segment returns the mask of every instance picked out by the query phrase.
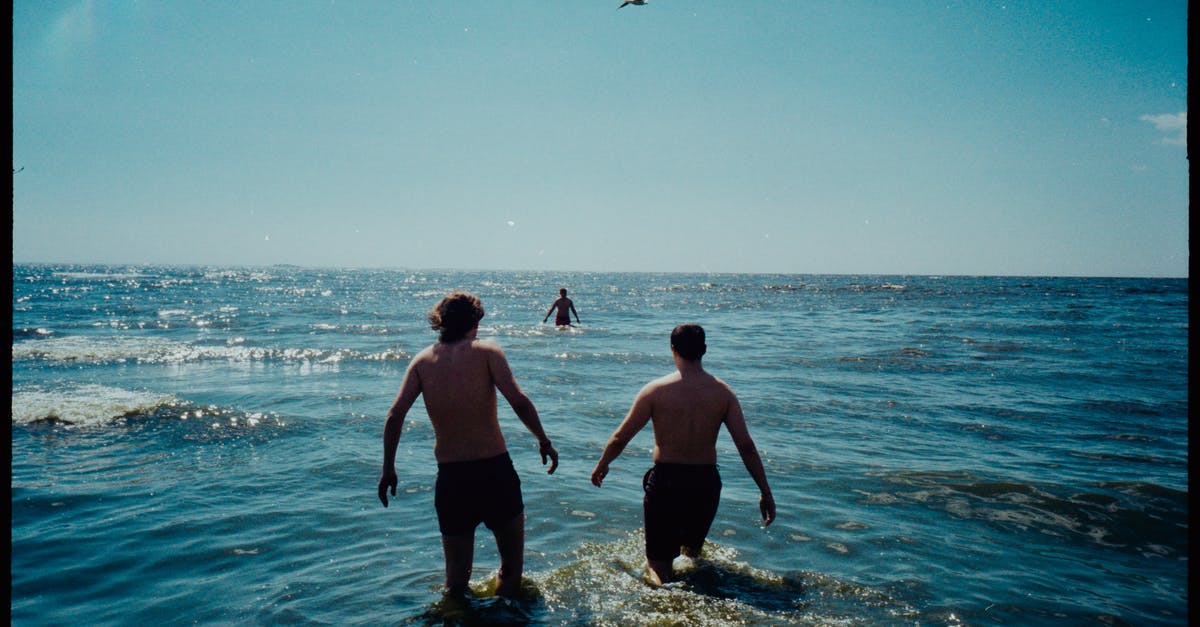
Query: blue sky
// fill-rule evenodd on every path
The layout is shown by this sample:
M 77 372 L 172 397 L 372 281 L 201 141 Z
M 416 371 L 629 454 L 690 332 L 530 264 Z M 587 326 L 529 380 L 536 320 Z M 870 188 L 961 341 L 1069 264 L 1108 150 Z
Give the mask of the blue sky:
M 187 2 L 16 1 L 13 5 L 13 169 L 13 261 L 68 262 L 616 271 L 1141 276 L 1187 276 L 1188 215 L 1186 2 L 741 1 L 659 0 L 618 9 L 619 0 Z

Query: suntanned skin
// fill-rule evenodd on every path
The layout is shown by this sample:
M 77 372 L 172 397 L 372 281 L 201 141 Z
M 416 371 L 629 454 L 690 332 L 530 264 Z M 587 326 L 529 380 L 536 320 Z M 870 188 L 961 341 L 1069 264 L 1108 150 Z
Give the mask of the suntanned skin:
M 760 490 L 760 510 L 764 523 L 768 526 L 776 516 L 775 505 L 758 450 L 750 435 L 736 395 L 727 384 L 704 370 L 700 359 L 686 360 L 672 349 L 677 371 L 648 383 L 638 394 L 628 414 L 609 439 L 591 476 L 591 482 L 599 488 L 608 473 L 611 462 L 617 458 L 632 439 L 648 422 L 652 421 L 655 444 L 652 459 L 656 462 L 683 464 L 715 464 L 717 460 L 716 439 L 723 424 L 732 438 L 747 470 Z M 648 560 L 650 583 L 660 585 L 673 576 L 671 562 Z M 683 547 L 683 555 L 697 557 L 702 547 Z
M 547 321 L 550 315 L 557 309 L 556 320 L 556 325 L 569 324 L 570 317 L 569 313 L 574 313 L 576 322 L 581 324 L 579 320 L 578 314 L 574 307 L 572 300 L 566 296 L 567 291 L 563 288 L 560 292 L 560 297 L 554 301 L 543 320 L 543 323 Z M 565 324 L 560 321 L 566 320 Z
M 503 351 L 494 341 L 476 339 L 476 327 L 462 339 L 447 343 L 437 342 L 417 354 L 407 368 L 397 396 L 390 409 L 384 429 L 384 461 L 377 493 L 384 506 L 388 505 L 388 490 L 395 497 L 398 481 L 395 466 L 397 448 L 406 415 L 418 396 L 422 396 L 435 433 L 434 456 L 439 463 L 486 459 L 506 452 L 507 448 L 497 417 L 496 389 L 500 391 L 526 428 L 538 439 L 542 463 L 551 462 L 548 473 L 553 474 L 558 464 L 558 454 L 545 434 L 535 406 L 517 384 Z M 494 532 L 501 559 L 496 590 L 498 596 L 515 597 L 519 591 L 523 565 L 524 519 L 523 513 Z M 446 565 L 446 589 L 453 593 L 467 590 L 473 562 L 474 537 L 473 533 L 460 536 L 442 536 Z

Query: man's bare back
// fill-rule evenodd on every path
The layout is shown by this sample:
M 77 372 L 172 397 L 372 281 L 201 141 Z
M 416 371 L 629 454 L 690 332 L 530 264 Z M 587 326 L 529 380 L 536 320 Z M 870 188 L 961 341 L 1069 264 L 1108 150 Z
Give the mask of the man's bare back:
M 591 482 L 599 488 L 608 474 L 610 465 L 644 426 L 652 420 L 655 440 L 653 458 L 655 465 L 642 481 L 646 494 L 643 504 L 646 527 L 647 560 L 650 582 L 658 585 L 670 579 L 672 572 L 671 560 L 682 551 L 691 556 L 698 555 L 715 512 L 720 489 L 719 474 L 716 470 L 716 441 L 722 424 L 729 433 L 747 470 L 760 490 L 760 511 L 764 523 L 769 525 L 775 519 L 776 509 L 760 456 L 750 435 L 737 397 L 729 386 L 703 369 L 701 358 L 706 349 L 703 329 L 696 325 L 681 325 L 672 332 L 672 353 L 677 371 L 650 382 L 638 393 L 628 414 L 609 439 L 591 475 Z M 670 502 L 672 487 L 653 489 L 653 474 L 661 468 L 668 474 L 676 471 L 667 467 L 688 467 L 681 473 L 705 485 L 711 507 L 694 513 L 680 513 L 695 502 Z M 680 516 L 692 518 L 685 521 L 673 520 Z M 674 534 L 690 524 L 688 531 Z M 685 544 L 673 543 L 680 538 Z
M 389 493 L 395 497 L 399 480 L 395 467 L 397 448 L 406 414 L 418 397 L 422 396 L 435 433 L 435 457 L 439 466 L 435 489 L 435 503 L 446 563 L 446 590 L 457 593 L 467 590 L 473 562 L 475 528 L 482 523 L 494 532 L 501 559 L 496 591 L 499 596 L 512 597 L 519 591 L 523 567 L 524 511 L 519 479 L 513 467 L 497 417 L 497 388 L 525 426 L 537 439 L 542 463 L 550 462 L 549 474 L 559 465 L 557 452 L 544 432 L 536 408 L 519 387 L 500 347 L 494 341 L 477 339 L 478 323 L 485 313 L 478 297 L 466 292 L 455 292 L 443 299 L 428 315 L 433 329 L 442 331 L 438 342 L 421 351 L 408 366 L 383 428 L 383 464 L 377 494 L 386 508 Z
M 731 389 L 721 380 L 702 370 L 686 373 L 676 372 L 657 379 L 646 386 L 640 394 L 653 422 L 655 445 L 653 458 L 655 462 L 690 464 L 714 464 L 717 460 L 715 444 L 721 427 L 737 400 Z
M 435 458 L 440 463 L 484 459 L 506 452 L 507 448 L 497 417 L 496 389 L 500 391 L 519 418 L 542 443 L 547 442 L 534 406 L 518 385 L 502 350 L 493 340 L 478 340 L 473 329 L 465 338 L 452 342 L 438 342 L 421 351 L 410 364 L 389 416 L 406 413 L 418 396 L 422 396 L 435 433 Z
M 655 462 L 683 464 L 714 464 L 717 460 L 716 442 L 721 426 L 725 426 L 753 477 L 762 489 L 766 484 L 756 448 L 751 438 L 737 397 L 729 386 L 703 369 L 699 360 L 691 361 L 676 357 L 677 371 L 649 383 L 640 391 L 625 419 L 613 434 L 593 477 L 593 483 L 599 485 L 607 472 L 609 463 L 618 456 L 625 446 L 648 422 L 653 421 L 655 444 L 653 458 Z
M 489 458 L 507 451 L 506 446 L 497 418 L 496 379 L 493 374 L 493 362 L 504 363 L 502 350 L 493 341 L 466 338 L 452 343 L 437 343 L 421 351 L 410 365 L 420 383 L 426 409 L 435 433 L 435 458 L 440 463 Z

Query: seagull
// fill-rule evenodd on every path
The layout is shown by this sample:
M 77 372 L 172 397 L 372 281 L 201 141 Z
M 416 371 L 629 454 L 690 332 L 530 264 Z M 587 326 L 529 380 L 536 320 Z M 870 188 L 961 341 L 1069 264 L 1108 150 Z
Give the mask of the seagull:
M 618 8 L 618 9 L 622 8 L 627 5 L 631 4 L 640 6 L 646 4 L 647 0 L 625 0 Z

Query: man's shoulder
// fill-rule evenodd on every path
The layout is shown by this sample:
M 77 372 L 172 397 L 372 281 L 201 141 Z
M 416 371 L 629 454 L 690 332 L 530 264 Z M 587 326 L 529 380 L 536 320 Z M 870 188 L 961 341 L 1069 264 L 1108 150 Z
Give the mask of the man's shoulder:
M 711 379 L 712 377 L 713 384 L 719 386 L 727 391 L 732 394 L 733 390 L 731 386 L 726 382 L 722 379 L 710 373 Z
M 503 355 L 503 351 L 499 344 L 496 340 L 489 338 L 477 338 L 471 342 L 470 349 L 481 353 L 494 354 L 498 354 Z
M 652 380 L 645 384 L 642 389 L 642 394 L 648 394 L 677 382 L 680 380 L 678 372 L 672 372 Z
M 426 369 L 429 365 L 435 361 L 434 353 L 435 355 L 436 344 L 432 344 L 419 351 L 411 360 L 408 367 L 409 371 L 420 373 Z

